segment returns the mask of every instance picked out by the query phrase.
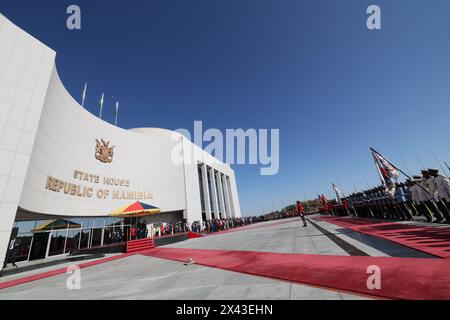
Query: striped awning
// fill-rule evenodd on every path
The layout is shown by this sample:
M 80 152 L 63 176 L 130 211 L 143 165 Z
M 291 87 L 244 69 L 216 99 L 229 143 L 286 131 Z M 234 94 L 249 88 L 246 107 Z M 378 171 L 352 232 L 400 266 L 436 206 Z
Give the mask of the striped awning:
M 114 211 L 110 214 L 110 216 L 119 217 L 128 217 L 143 216 L 155 214 L 160 213 L 160 209 L 154 206 L 144 203 L 137 201 L 133 203 L 133 204 L 125 206 Z

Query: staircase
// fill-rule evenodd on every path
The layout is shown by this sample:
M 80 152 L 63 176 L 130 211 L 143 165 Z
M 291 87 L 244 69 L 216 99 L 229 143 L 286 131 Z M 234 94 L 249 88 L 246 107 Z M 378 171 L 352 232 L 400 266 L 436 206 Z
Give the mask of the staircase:
M 155 247 L 154 241 L 153 238 L 144 238 L 146 239 L 142 239 L 127 241 L 126 246 L 126 252 L 129 253 L 141 251 L 150 249 Z

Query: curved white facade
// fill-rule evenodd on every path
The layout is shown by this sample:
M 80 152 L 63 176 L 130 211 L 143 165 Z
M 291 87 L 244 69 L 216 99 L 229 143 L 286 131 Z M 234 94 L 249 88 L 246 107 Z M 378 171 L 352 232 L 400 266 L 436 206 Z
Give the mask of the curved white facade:
M 162 215 L 166 212 L 181 212 L 188 223 L 202 219 L 202 210 L 207 219 L 213 217 L 241 217 L 234 172 L 228 165 L 220 162 L 179 134 L 169 130 L 153 128 L 121 129 L 101 120 L 85 110 L 69 94 L 60 81 L 55 65 L 55 52 L 14 25 L 0 14 L 0 212 L 0 257 L 3 261 L 18 207 L 31 213 L 73 217 L 109 215 L 112 211 L 136 201 L 141 201 L 160 208 Z M 109 142 L 109 147 L 114 146 L 111 162 L 103 162 L 95 158 L 97 139 Z

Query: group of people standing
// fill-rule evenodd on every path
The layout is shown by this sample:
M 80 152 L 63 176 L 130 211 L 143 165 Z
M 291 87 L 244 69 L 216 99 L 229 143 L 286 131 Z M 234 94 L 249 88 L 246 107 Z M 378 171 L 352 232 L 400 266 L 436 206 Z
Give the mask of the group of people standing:
M 261 217 L 257 217 L 243 217 L 235 218 L 219 219 L 215 219 L 207 220 L 202 223 L 199 221 L 195 221 L 192 225 L 192 231 L 197 233 L 203 232 L 210 233 L 221 231 L 258 222 L 263 221 Z M 195 227 L 195 231 L 194 230 Z
M 105 236 L 104 240 L 105 244 L 111 244 L 120 243 L 124 241 L 124 233 L 122 229 L 123 228 L 118 227 L 114 228 L 112 227 L 108 227 L 110 228 L 105 228 Z
M 173 224 L 171 223 L 164 223 L 154 224 L 153 227 L 154 236 L 158 236 L 158 237 L 166 235 L 170 235 L 178 233 L 188 232 L 189 231 L 189 227 L 187 223 L 182 221 L 179 221 Z
M 142 239 L 147 238 L 148 234 L 148 230 L 146 225 L 147 224 L 138 222 L 130 228 L 130 234 L 131 240 Z
M 385 219 L 414 220 L 418 217 L 424 217 L 428 222 L 443 223 L 450 223 L 450 182 L 449 178 L 439 174 L 439 170 L 435 169 L 421 170 L 422 176 L 416 175 L 404 182 L 381 186 L 360 192 L 354 193 L 347 197 L 342 198 L 342 205 L 333 210 L 337 215 L 349 214 L 361 217 L 369 217 Z
M 239 218 L 217 219 L 206 220 L 204 221 L 195 221 L 189 226 L 186 222 L 180 221 L 174 224 L 168 223 L 162 223 L 158 225 L 154 226 L 154 235 L 157 236 L 171 235 L 173 234 L 187 232 L 191 231 L 197 233 L 203 233 L 201 232 L 209 233 L 221 231 L 261 221 L 264 220 L 260 217 L 241 217 Z

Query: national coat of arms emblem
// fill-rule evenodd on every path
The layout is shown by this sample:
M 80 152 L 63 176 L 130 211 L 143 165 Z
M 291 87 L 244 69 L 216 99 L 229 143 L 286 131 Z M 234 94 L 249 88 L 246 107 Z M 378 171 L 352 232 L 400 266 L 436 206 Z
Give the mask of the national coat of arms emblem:
M 114 154 L 113 150 L 115 146 L 109 146 L 110 142 L 106 142 L 102 139 L 98 140 L 99 139 L 96 139 L 95 158 L 100 161 L 106 163 L 111 163 L 113 159 L 113 154 Z

